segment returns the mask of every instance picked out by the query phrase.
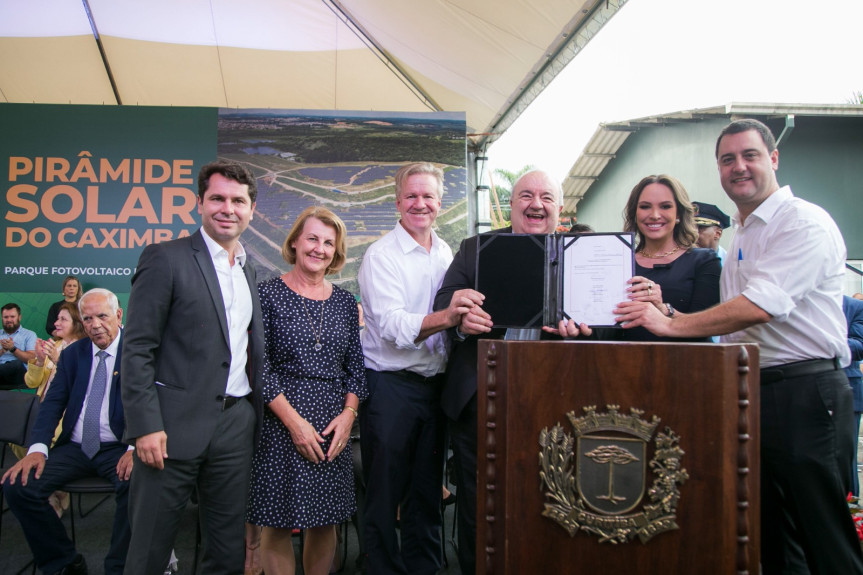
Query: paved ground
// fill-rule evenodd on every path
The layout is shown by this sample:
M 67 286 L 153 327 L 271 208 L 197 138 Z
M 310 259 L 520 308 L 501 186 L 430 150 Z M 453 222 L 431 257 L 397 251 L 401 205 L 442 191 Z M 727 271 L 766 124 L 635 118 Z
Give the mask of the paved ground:
M 77 548 L 86 557 L 90 575 L 102 575 L 104 554 L 108 546 L 114 508 L 113 497 L 100 505 L 87 517 L 81 519 L 77 514 L 75 520 Z M 32 557 L 17 520 L 4 506 L 0 536 L 0 573 L 7 575 L 32 572 L 32 566 L 26 566 Z M 176 546 L 180 575 L 192 575 L 197 507 L 191 503 L 184 513 Z M 447 559 L 449 567 L 442 569 L 441 574 L 460 575 L 451 538 L 454 505 L 446 508 Z M 356 532 L 352 526 L 348 526 L 348 536 L 347 557 L 344 568 L 337 572 L 346 575 L 363 573 L 355 566 L 359 553 Z M 84 495 L 83 500 L 84 510 L 90 509 L 100 498 L 95 495 Z M 71 534 L 68 510 L 62 520 Z M 299 552 L 299 537 L 294 537 L 295 552 Z M 300 567 L 297 574 L 303 574 Z
M 91 575 L 103 575 L 102 563 L 109 539 L 114 507 L 114 502 L 110 499 L 97 507 L 91 514 L 84 518 L 76 517 L 76 533 L 78 550 L 86 556 Z M 17 520 L 4 508 L 0 538 L 0 573 L 7 575 L 32 573 L 32 566 L 27 566 L 31 556 Z M 182 519 L 176 550 L 179 560 L 179 575 L 192 575 L 197 507 L 190 504 Z M 447 567 L 441 570 L 440 575 L 460 575 L 454 548 L 451 540 L 454 505 L 446 508 L 445 520 Z M 348 541 L 345 565 L 338 573 L 345 575 L 351 575 L 363 573 L 356 565 L 359 554 L 356 531 L 350 525 L 347 530 Z M 90 509 L 100 498 L 94 495 L 84 495 L 83 500 L 84 510 Z M 858 472 L 863 486 L 863 444 L 858 451 Z M 63 519 L 64 523 L 69 531 L 69 515 L 68 510 Z M 295 552 L 299 550 L 299 538 L 294 538 Z M 297 574 L 303 574 L 300 567 Z

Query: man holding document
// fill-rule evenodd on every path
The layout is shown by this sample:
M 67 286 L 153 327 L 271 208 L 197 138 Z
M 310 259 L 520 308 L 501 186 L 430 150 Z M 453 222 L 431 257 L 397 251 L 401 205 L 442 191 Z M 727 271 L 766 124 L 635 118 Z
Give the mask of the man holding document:
M 478 305 L 462 316 L 461 324 L 454 329 L 454 340 L 441 399 L 443 410 L 447 417 L 455 456 L 456 483 L 458 487 L 458 555 L 462 574 L 475 573 L 476 520 L 477 386 L 477 343 L 480 338 L 502 339 L 505 330 L 492 328 L 494 324 L 490 315 Z M 551 234 L 556 230 L 561 209 L 562 190 L 559 183 L 543 171 L 531 171 L 520 177 L 514 184 L 511 199 L 511 227 L 488 233 Z M 446 309 L 455 291 L 474 288 L 476 284 L 477 244 L 479 236 L 474 236 L 463 241 L 450 266 L 435 299 L 435 310 Z M 521 273 L 514 269 L 513 274 Z
M 667 317 L 649 303 L 629 301 L 619 304 L 615 312 L 625 328 L 643 327 L 660 336 L 695 337 L 722 334 L 723 343 L 752 342 L 760 344 L 761 388 L 761 554 L 763 573 L 863 573 L 863 558 L 845 498 L 852 485 L 847 463 L 853 456 L 854 419 L 851 389 L 842 369 L 850 360 L 842 302 L 846 249 L 838 227 L 826 211 L 793 195 L 789 187 L 779 187 L 776 177 L 779 153 L 769 128 L 756 120 L 738 120 L 725 127 L 717 140 L 716 153 L 721 185 L 739 210 L 733 219 L 736 230 L 721 276 L 721 304 L 701 312 Z

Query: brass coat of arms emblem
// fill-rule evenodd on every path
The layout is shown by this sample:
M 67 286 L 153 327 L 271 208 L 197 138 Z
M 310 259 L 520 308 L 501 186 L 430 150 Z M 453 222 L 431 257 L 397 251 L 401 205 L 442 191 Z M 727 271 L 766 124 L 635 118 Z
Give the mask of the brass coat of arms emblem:
M 625 543 L 637 536 L 644 543 L 659 533 L 677 528 L 676 509 L 680 496 L 679 487 L 689 476 L 680 463 L 684 452 L 679 446 L 679 437 L 668 427 L 656 434 L 661 419 L 654 415 L 649 422 L 642 418 L 643 410 L 631 408 L 629 414 L 620 413 L 618 405 L 607 405 L 607 413 L 598 413 L 595 406 L 583 407 L 584 415 L 577 418 L 574 410 L 566 414 L 574 430 L 574 435 L 565 432 L 560 424 L 542 430 L 539 439 L 540 476 L 546 500 L 542 514 L 558 523 L 572 536 L 580 530 L 599 536 L 600 542 Z M 650 439 L 655 439 L 650 461 Z

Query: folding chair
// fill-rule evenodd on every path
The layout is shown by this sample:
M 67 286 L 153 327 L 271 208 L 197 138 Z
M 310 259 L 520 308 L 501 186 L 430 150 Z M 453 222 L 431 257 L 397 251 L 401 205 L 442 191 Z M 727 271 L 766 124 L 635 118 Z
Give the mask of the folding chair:
M 39 409 L 40 399 L 36 394 L 14 390 L 0 390 L 0 446 L 0 477 L 15 463 L 11 463 L 7 466 L 5 461 L 8 443 L 19 445 L 28 445 L 30 440 L 30 434 Z M 2 516 L 9 510 L 3 508 L 4 498 L 2 484 L 0 484 L 0 535 L 2 535 Z M 22 573 L 31 565 L 35 574 L 35 564 L 32 560 L 17 572 Z
M 15 463 L 6 465 L 6 443 L 11 443 L 19 445 L 29 445 L 29 436 L 36 418 L 40 403 L 39 398 L 36 394 L 9 390 L 0 390 L 0 442 L 3 446 L 2 453 L 0 457 L 0 477 Z M 4 499 L 2 485 L 0 485 L 0 508 L 3 507 Z M 2 514 L 0 514 L 0 535 L 2 535 Z M 8 511 L 3 508 L 2 513 Z
M 75 514 L 74 495 L 78 494 L 78 513 L 82 519 L 88 515 L 114 494 L 114 487 L 111 481 L 95 475 L 73 480 L 65 485 L 60 489 L 69 493 L 70 511 L 70 520 L 73 544 L 77 545 L 75 531 Z M 82 503 L 82 494 L 103 494 L 103 497 L 88 510 L 85 513 Z

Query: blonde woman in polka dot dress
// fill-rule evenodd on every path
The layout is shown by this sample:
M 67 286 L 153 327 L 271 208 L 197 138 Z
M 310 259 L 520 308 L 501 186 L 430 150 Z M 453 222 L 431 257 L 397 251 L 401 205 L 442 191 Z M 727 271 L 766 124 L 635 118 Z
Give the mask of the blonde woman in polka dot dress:
M 354 295 L 325 280 L 326 275 L 340 270 L 346 258 L 345 224 L 329 209 L 312 206 L 301 213 L 283 245 L 283 258 L 294 266 L 291 271 L 259 285 L 266 340 L 264 398 L 269 408 L 265 413 L 261 440 L 254 457 L 247 522 L 262 526 L 261 557 L 266 575 L 294 574 L 295 562 L 291 534 L 293 528 L 305 529 L 303 568 L 306 575 L 328 574 L 336 546 L 336 525 L 350 518 L 356 509 L 350 440 L 351 428 L 367 392 L 359 333 L 358 311 Z

